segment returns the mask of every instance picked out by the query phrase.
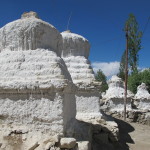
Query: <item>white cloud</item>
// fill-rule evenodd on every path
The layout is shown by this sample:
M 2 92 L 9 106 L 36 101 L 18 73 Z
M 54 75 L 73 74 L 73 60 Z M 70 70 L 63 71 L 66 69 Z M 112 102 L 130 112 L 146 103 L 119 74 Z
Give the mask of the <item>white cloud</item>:
M 95 73 L 100 69 L 102 70 L 104 74 L 108 77 L 111 77 L 112 75 L 116 75 L 119 71 L 120 62 L 114 61 L 116 62 L 94 62 L 92 63 L 93 69 Z
M 139 71 L 144 72 L 142 71 L 149 70 L 149 68 L 140 67 L 142 68 L 140 68 L 139 66 Z

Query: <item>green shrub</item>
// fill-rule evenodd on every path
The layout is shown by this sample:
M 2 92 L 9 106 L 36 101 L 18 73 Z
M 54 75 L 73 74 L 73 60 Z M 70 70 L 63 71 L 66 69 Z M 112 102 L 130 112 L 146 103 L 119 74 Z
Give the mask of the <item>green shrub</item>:
M 102 71 L 103 70 L 99 70 L 96 74 L 96 76 L 95 74 L 96 81 L 101 82 L 102 82 L 102 86 L 101 87 L 100 92 L 105 92 L 108 88 L 107 79 L 105 75 Z
M 133 74 L 129 75 L 128 80 L 128 89 L 130 90 L 135 94 L 137 92 L 137 88 L 142 82 L 146 84 L 148 86 L 148 90 L 150 93 L 150 69 L 145 69 L 144 71 L 132 73 Z

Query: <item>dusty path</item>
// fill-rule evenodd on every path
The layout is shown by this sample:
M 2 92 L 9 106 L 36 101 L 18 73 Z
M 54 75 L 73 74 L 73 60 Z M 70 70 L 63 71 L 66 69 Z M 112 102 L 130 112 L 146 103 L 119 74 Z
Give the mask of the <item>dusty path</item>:
M 129 133 L 129 134 L 134 142 L 134 144 L 132 144 L 128 143 L 130 150 L 150 150 L 150 126 L 143 125 L 137 124 L 133 124 L 132 122 L 131 126 L 133 126 L 135 130 L 134 131 Z
M 124 120 L 116 119 L 114 118 L 117 123 L 118 123 L 120 139 L 119 142 L 118 142 L 111 144 L 106 144 L 102 143 L 93 148 L 95 150 L 150 150 L 150 126 L 146 125 L 139 124 L 135 123 L 129 123 L 122 121 Z
M 133 123 L 127 123 L 121 120 L 116 120 L 119 125 L 120 133 L 120 140 L 119 144 L 116 145 L 116 150 L 150 150 L 150 126 L 144 125 Z

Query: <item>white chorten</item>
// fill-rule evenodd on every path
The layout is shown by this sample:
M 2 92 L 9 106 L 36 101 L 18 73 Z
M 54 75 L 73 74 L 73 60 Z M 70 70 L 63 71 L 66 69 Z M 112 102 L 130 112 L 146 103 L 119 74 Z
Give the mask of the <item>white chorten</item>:
M 134 97 L 134 104 L 138 109 L 143 110 L 150 110 L 150 95 L 147 89 L 147 87 L 145 83 L 143 83 L 137 87 L 137 92 Z
M 108 87 L 109 87 L 107 91 L 106 92 L 106 93 L 103 98 L 106 99 L 123 99 L 124 97 L 124 91 L 125 93 L 124 87 L 124 83 L 118 76 L 114 75 L 115 76 L 112 76 L 110 80 L 108 82 Z M 132 92 L 128 90 L 128 94 L 127 96 L 128 98 L 132 98 L 134 96 Z
M 74 128 L 74 126 L 80 126 L 75 124 L 71 125 L 72 122 L 77 122 L 76 119 L 82 121 L 94 124 L 98 124 L 103 121 L 99 106 L 99 94 L 98 90 L 99 84 L 95 80 L 92 68 L 88 60 L 89 50 L 90 47 L 88 41 L 83 37 L 76 34 L 64 32 L 60 34 L 53 26 L 48 23 L 41 20 L 35 12 L 31 12 L 29 13 L 24 13 L 21 18 L 6 25 L 0 29 L 0 124 L 0 140 L 2 143 L 2 147 L 6 147 L 7 150 L 15 149 L 16 150 L 24 150 L 38 147 L 39 149 L 43 149 L 44 142 L 51 139 L 44 139 L 54 136 L 65 136 L 69 128 Z M 17 145 L 9 145 L 7 139 L 9 140 L 9 136 L 18 134 L 18 133 L 22 135 L 21 143 Z M 58 142 L 58 138 L 54 138 L 52 143 Z M 81 133 L 75 133 L 73 132 L 71 136 L 76 135 L 80 135 Z M 87 133 L 91 132 L 89 127 L 86 132 Z M 86 135 L 83 130 L 81 134 Z M 91 139 L 91 137 L 86 137 L 86 138 Z
M 109 87 L 107 91 L 106 90 L 106 94 L 102 97 L 104 101 L 108 104 L 108 107 L 110 111 L 123 111 L 124 109 L 124 95 L 125 91 L 124 88 L 124 82 L 117 76 L 112 76 L 112 77 L 108 82 L 108 87 Z M 127 110 L 130 110 L 131 108 L 131 99 L 133 98 L 134 94 L 130 91 L 128 89 L 127 94 L 128 92 L 127 96 L 128 100 L 127 101 Z
M 143 99 L 147 100 L 150 100 L 150 95 L 147 89 L 147 87 L 145 83 L 143 83 L 137 87 L 137 92 L 134 98 L 136 99 L 145 100 Z

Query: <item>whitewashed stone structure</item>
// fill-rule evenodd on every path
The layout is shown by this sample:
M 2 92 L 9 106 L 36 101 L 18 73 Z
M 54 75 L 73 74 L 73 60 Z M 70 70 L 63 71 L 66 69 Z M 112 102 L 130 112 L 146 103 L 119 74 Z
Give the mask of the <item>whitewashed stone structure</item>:
M 127 121 L 131 122 L 135 122 L 145 124 L 150 125 L 150 95 L 147 90 L 145 83 L 143 83 L 137 87 L 137 92 L 134 96 L 129 90 L 128 93 L 127 97 L 128 97 L 126 106 L 127 110 L 126 115 Z M 124 109 L 124 84 L 122 80 L 116 76 L 112 76 L 112 78 L 108 81 L 109 87 L 105 94 L 102 96 L 101 109 L 107 114 L 120 119 L 123 119 Z
M 135 95 L 134 100 L 134 104 L 138 109 L 145 110 L 150 110 L 150 95 L 147 89 L 147 87 L 145 83 L 143 83 L 137 87 L 137 93 Z
M 88 40 L 81 36 L 76 34 L 69 31 L 66 31 L 61 33 L 62 34 L 63 42 L 63 48 L 61 56 L 65 62 L 66 65 L 71 76 L 73 82 L 78 88 L 78 89 L 75 95 L 76 101 L 76 107 L 77 113 L 76 118 L 79 120 L 87 122 L 91 121 L 93 117 L 101 120 L 101 116 L 102 116 L 99 109 L 99 99 L 100 95 L 98 91 L 96 89 L 99 84 L 94 81 L 95 79 L 94 74 L 89 61 L 88 58 L 90 49 L 90 45 L 88 41 Z
M 27 133 L 29 132 L 28 136 L 23 144 L 21 148 L 13 148 L 16 149 L 27 149 L 26 147 L 28 142 L 34 140 L 40 141 L 42 138 L 44 133 L 49 136 L 64 135 L 65 128 L 70 119 L 75 118 L 75 97 L 74 95 L 75 87 L 72 82 L 72 80 L 65 64 L 63 60 L 59 57 L 61 48 L 60 44 L 62 40 L 61 35 L 53 26 L 37 18 L 35 13 L 29 13 L 18 20 L 10 23 L 0 29 L 0 100 L 0 119 L 2 126 L 0 129 L 2 135 L 5 130 L 10 131 L 8 135 L 16 133 L 22 133 L 25 127 Z M 14 149 L 8 147 L 8 141 L 4 139 L 4 149 Z M 35 131 L 38 133 L 32 135 Z
M 123 111 L 124 109 L 124 91 L 125 93 L 124 86 L 124 82 L 119 77 L 114 75 L 108 82 L 108 86 L 109 86 L 108 90 L 107 90 L 105 95 L 103 95 L 103 102 L 104 100 L 106 104 L 107 102 L 107 105 L 110 111 Z M 134 94 L 130 91 L 128 89 L 127 94 L 128 92 L 127 96 L 128 100 L 127 98 L 127 110 L 131 110 L 131 100 L 134 96 Z
M 73 81 L 75 84 L 81 82 L 90 83 L 94 80 L 95 80 L 93 71 L 91 67 L 90 63 L 88 59 L 90 49 L 90 45 L 88 41 L 88 40 L 81 36 L 74 33 L 69 32 L 71 31 L 66 31 L 61 33 L 63 40 L 63 49 L 61 55 L 61 56 L 64 60 L 67 66 L 69 72 L 71 76 Z
M 137 99 L 144 100 L 145 99 L 150 100 L 150 95 L 147 89 L 147 87 L 145 83 L 143 83 L 137 87 L 137 93 L 136 93 L 134 98 Z
M 46 148 L 49 149 L 53 146 L 60 140 L 60 137 L 68 136 L 72 137 L 76 134 L 75 138 L 88 141 L 91 143 L 92 133 L 92 125 L 103 125 L 111 131 L 115 127 L 115 132 L 113 136 L 117 138 L 118 129 L 117 124 L 111 121 L 106 121 L 104 116 L 101 114 L 99 104 L 99 95 L 98 88 L 100 85 L 95 80 L 93 72 L 88 58 L 90 46 L 87 40 L 81 36 L 72 33 L 64 32 L 60 34 L 57 29 L 48 23 L 41 20 L 35 12 L 31 12 L 29 13 L 24 13 L 21 18 L 13 22 L 9 23 L 0 29 L 0 146 L 2 150 L 13 150 L 11 149 L 20 150 L 41 150 Z M 82 128 L 81 124 L 78 120 L 88 123 L 86 130 Z M 82 138 L 83 134 L 86 139 Z

